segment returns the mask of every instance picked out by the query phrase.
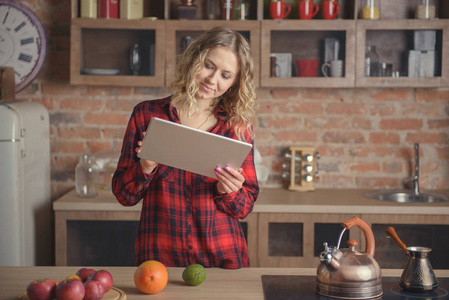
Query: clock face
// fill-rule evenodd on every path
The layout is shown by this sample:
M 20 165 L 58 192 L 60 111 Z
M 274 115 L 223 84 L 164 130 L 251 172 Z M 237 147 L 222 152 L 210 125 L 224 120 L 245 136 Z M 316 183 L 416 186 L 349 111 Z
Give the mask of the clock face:
M 5 67 L 14 67 L 15 76 L 16 92 L 20 91 L 36 77 L 43 65 L 46 56 L 47 48 L 47 41 L 45 31 L 43 25 L 36 16 L 30 9 L 16 1 L 12 0 L 0 0 L 0 66 Z

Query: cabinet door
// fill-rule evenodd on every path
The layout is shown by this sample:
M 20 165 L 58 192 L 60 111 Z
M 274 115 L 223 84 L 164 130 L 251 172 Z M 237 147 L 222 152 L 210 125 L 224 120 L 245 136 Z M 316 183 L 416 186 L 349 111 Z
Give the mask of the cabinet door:
M 445 20 L 381 20 L 375 21 L 359 20 L 357 23 L 357 38 L 356 87 L 437 87 L 449 85 L 449 22 Z M 367 45 L 374 45 L 378 54 L 380 67 L 384 64 L 391 64 L 392 73 L 380 74 L 373 76 L 365 76 L 365 49 Z M 435 41 L 434 52 L 428 51 L 417 51 L 415 45 L 415 32 L 421 32 L 428 31 L 433 32 Z M 429 39 L 427 36 L 421 39 Z M 433 68 L 429 67 L 434 64 Z
M 67 223 L 67 238 L 67 266 L 135 266 L 135 258 L 134 249 L 139 221 L 109 221 L 87 220 L 69 220 Z
M 408 261 L 408 257 L 402 251 L 394 240 L 385 237 L 385 231 L 388 226 L 394 227 L 399 237 L 406 246 L 419 246 L 432 248 L 432 250 L 429 254 L 430 263 L 434 269 L 449 269 L 449 261 L 447 253 L 447 249 L 449 249 L 449 218 L 445 215 L 362 215 L 362 218 L 372 227 L 376 243 L 376 250 L 375 257 L 381 268 L 391 268 L 400 269 L 404 268 Z
M 70 79 L 71 84 L 123 86 L 164 86 L 165 74 L 164 70 L 165 64 L 165 21 L 104 19 L 72 19 L 71 30 L 71 56 Z M 138 70 L 135 75 L 131 65 L 131 50 L 135 44 L 139 45 L 139 55 L 140 60 Z
M 183 20 L 173 20 L 167 21 L 166 34 L 167 43 L 166 54 L 166 85 L 169 86 L 174 81 L 175 77 L 176 56 L 182 52 L 185 41 L 189 39 L 194 39 L 207 30 L 217 26 L 223 26 L 239 32 L 250 42 L 251 50 L 255 68 L 254 79 L 257 88 L 259 85 L 259 50 L 260 46 L 259 37 L 259 23 L 256 21 L 221 21 L 199 21 L 191 20 L 187 21 Z
M 55 213 L 55 262 L 56 266 L 78 265 L 134 265 L 134 247 L 136 231 L 140 217 L 140 211 L 116 211 L 92 210 L 88 211 L 64 210 L 57 210 Z M 120 243 L 123 247 L 115 247 Z
M 253 213 L 249 214 L 244 220 L 240 220 L 242 227 L 244 231 L 247 242 L 248 252 L 251 267 L 258 267 L 258 250 L 257 252 L 258 246 L 257 242 L 258 240 L 258 218 L 257 213 Z
M 261 87 L 327 87 L 331 88 L 354 87 L 355 49 L 355 21 L 351 20 L 263 20 L 262 25 L 261 50 Z M 335 41 L 326 48 L 343 63 L 342 77 L 326 77 L 323 70 L 326 57 L 325 45 L 326 40 Z M 274 62 L 271 57 L 277 57 Z
M 353 217 L 353 215 L 341 214 L 311 214 L 289 213 L 259 213 L 258 228 L 259 235 L 258 239 L 259 249 L 259 255 L 258 267 L 317 267 L 319 263 L 319 253 L 324 249 L 322 245 L 325 240 L 330 245 L 336 246 L 338 241 L 339 236 L 336 232 L 340 233 L 343 228 L 339 224 Z M 360 240 L 360 231 L 356 228 L 349 231 L 349 238 L 353 239 Z M 330 232 L 327 231 L 327 226 L 336 227 Z M 346 245 L 343 244 L 340 246 L 345 249 Z

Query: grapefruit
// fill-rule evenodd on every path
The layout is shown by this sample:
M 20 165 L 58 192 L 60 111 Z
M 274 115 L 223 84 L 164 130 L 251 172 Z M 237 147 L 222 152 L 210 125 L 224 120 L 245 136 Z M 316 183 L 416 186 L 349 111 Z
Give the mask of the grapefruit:
M 134 274 L 134 281 L 137 288 L 142 292 L 146 294 L 154 294 L 158 293 L 164 289 L 167 284 L 168 280 L 168 273 L 166 267 L 161 263 L 152 259 L 141 264 L 136 270 Z
M 199 285 L 200 284 L 204 281 L 206 277 L 206 273 L 205 269 L 202 265 L 198 264 L 192 264 L 187 267 L 183 272 L 182 277 L 185 282 L 190 285 L 195 286 Z

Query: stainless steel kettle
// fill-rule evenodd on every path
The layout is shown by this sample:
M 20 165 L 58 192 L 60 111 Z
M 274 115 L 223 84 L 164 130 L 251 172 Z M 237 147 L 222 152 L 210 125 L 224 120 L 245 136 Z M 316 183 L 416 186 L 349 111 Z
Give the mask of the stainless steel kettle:
M 351 219 L 346 221 L 341 224 L 344 228 L 341 233 L 336 247 L 329 247 L 327 243 L 324 243 L 325 250 L 320 255 L 320 264 L 317 269 L 316 288 L 317 293 L 324 296 L 342 299 L 367 299 L 379 297 L 383 294 L 381 275 L 381 270 L 378 264 L 374 258 L 375 248 L 375 244 L 373 232 L 367 223 L 356 216 Z M 366 247 L 365 252 L 359 252 L 354 248 L 359 244 L 354 240 L 348 240 L 348 249 L 339 249 L 342 236 L 345 230 L 357 225 L 363 232 L 366 240 Z

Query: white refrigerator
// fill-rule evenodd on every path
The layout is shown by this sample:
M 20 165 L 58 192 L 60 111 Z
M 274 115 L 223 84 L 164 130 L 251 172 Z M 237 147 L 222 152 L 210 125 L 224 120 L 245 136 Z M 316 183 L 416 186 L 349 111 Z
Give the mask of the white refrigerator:
M 51 265 L 53 252 L 51 219 L 52 213 L 50 183 L 50 137 L 49 115 L 45 107 L 40 104 L 33 102 L 15 100 L 0 102 L 0 266 L 20 266 Z

